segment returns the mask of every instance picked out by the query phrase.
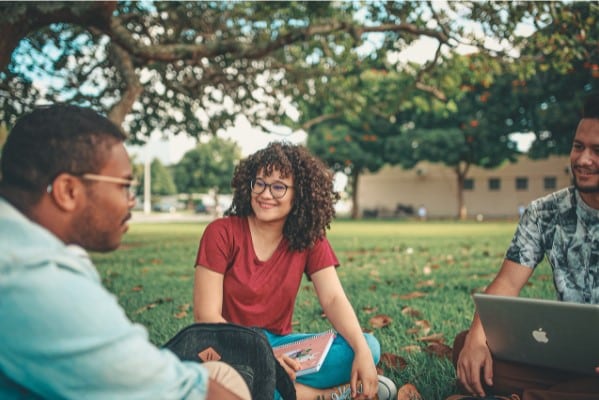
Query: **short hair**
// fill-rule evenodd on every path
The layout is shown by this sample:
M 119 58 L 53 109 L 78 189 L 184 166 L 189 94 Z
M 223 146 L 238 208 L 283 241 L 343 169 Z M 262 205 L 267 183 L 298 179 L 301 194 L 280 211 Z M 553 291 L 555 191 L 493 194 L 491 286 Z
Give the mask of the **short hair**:
M 57 175 L 67 172 L 76 175 L 97 172 L 104 166 L 110 147 L 116 143 L 124 141 L 127 137 L 122 130 L 107 118 L 88 108 L 65 104 L 56 104 L 37 108 L 18 119 L 8 136 L 2 152 L 0 163 L 2 184 L 18 188 L 23 191 L 41 194 Z
M 256 152 L 240 162 L 235 169 L 231 184 L 233 191 L 233 198 L 231 207 L 226 211 L 225 215 L 249 216 L 254 214 L 251 205 L 251 183 L 256 177 L 257 173 L 262 169 L 267 176 L 272 174 L 273 170 L 278 170 L 283 178 L 291 177 L 294 182 L 294 199 L 291 212 L 287 217 L 283 230 L 283 235 L 289 242 L 289 249 L 294 250 L 304 250 L 314 245 L 316 241 L 324 237 L 326 231 L 335 215 L 334 203 L 339 199 L 339 195 L 334 189 L 332 171 L 319 159 L 313 155 L 303 145 L 296 145 L 284 142 L 272 142 L 265 148 Z
M 599 119 L 599 92 L 595 92 L 587 96 L 585 100 L 583 111 L 583 118 Z

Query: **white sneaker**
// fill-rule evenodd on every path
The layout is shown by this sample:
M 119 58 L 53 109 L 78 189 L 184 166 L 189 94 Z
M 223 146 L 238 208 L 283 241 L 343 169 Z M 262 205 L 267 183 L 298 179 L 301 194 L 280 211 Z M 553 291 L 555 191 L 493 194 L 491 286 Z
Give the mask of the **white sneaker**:
M 379 400 L 394 400 L 397 395 L 397 388 L 392 380 L 382 375 L 378 375 L 378 391 L 377 395 Z

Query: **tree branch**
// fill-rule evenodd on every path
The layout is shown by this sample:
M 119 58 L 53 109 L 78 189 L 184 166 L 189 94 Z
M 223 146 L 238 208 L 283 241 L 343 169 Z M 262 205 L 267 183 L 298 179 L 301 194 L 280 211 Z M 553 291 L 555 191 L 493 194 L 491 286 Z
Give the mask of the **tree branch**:
M 125 118 L 131 111 L 135 102 L 143 90 L 143 88 L 135 71 L 130 55 L 119 46 L 113 43 L 111 47 L 111 55 L 115 61 L 114 63 L 123 78 L 125 85 L 125 91 L 123 92 L 119 101 L 114 104 L 108 114 L 108 118 L 116 124 L 121 126 Z
M 109 28 L 111 16 L 116 7 L 116 1 L 96 1 L 81 3 L 68 3 L 51 11 L 41 9 L 42 6 L 35 3 L 9 4 L 0 6 L 0 71 L 6 70 L 14 50 L 22 39 L 30 33 L 53 23 L 70 23 L 86 27 L 92 26 L 105 31 Z
M 336 112 L 338 113 L 327 114 L 319 116 L 303 123 L 300 128 L 306 131 L 308 131 L 311 127 L 323 122 L 340 117 L 342 115 L 340 112 Z

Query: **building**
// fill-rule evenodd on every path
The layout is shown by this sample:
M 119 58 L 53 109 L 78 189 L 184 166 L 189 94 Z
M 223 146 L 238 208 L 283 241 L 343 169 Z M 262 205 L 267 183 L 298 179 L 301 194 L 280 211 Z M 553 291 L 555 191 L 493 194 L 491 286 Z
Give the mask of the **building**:
M 453 170 L 445 165 L 422 162 L 409 171 L 397 166 L 385 166 L 375 174 L 365 174 L 360 176 L 357 193 L 359 211 L 357 215 L 366 216 L 390 217 L 405 215 L 417 216 L 419 208 L 424 207 L 428 218 L 453 218 L 458 215 L 457 176 Z M 522 206 L 526 206 L 532 200 L 571 184 L 570 164 L 568 156 L 555 156 L 540 160 L 532 160 L 524 155 L 519 157 L 518 163 L 507 163 L 494 169 L 487 169 L 471 166 L 464 184 L 464 203 L 468 217 L 498 218 L 517 217 Z

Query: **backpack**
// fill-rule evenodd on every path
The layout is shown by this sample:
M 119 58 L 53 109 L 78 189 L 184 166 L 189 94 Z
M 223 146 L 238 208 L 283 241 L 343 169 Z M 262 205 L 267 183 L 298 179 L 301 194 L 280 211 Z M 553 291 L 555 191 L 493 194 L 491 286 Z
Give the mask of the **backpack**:
M 250 391 L 253 400 L 273 400 L 275 387 L 284 400 L 296 400 L 295 386 L 283 368 L 275 358 L 270 345 L 264 334 L 260 330 L 229 323 L 195 323 L 184 328 L 166 343 L 163 347 L 169 349 L 182 360 L 201 362 L 213 360 L 220 360 L 230 365 L 239 372 L 246 382 Z

